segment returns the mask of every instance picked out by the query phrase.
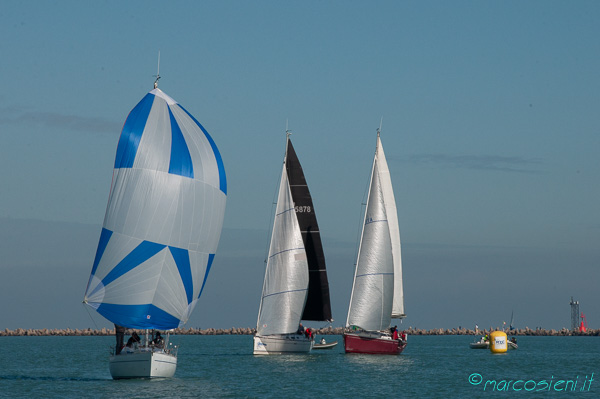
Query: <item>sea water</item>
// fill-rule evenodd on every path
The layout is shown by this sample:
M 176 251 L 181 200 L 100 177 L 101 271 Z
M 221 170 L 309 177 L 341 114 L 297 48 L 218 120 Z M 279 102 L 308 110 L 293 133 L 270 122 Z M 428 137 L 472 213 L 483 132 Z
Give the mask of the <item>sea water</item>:
M 468 348 L 473 336 L 410 336 L 406 350 L 399 356 L 344 354 L 342 336 L 325 336 L 328 342 L 338 340 L 338 345 L 330 350 L 314 350 L 311 354 L 295 355 L 253 356 L 251 336 L 172 336 L 170 341 L 179 346 L 178 366 L 174 378 L 166 379 L 112 380 L 108 368 L 109 352 L 115 337 L 0 337 L 0 397 L 23 398 L 279 398 L 287 397 L 306 398 L 421 398 L 488 397 L 600 397 L 600 337 L 517 337 L 519 348 L 503 354 L 493 354 L 488 350 L 476 350 Z

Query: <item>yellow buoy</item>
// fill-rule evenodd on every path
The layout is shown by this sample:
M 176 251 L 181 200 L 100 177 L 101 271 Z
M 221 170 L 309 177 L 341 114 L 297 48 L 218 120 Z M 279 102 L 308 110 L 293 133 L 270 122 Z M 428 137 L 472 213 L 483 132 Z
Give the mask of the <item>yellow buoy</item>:
M 507 352 L 507 334 L 501 331 L 495 331 L 490 334 L 490 343 L 489 348 L 492 353 L 503 353 Z

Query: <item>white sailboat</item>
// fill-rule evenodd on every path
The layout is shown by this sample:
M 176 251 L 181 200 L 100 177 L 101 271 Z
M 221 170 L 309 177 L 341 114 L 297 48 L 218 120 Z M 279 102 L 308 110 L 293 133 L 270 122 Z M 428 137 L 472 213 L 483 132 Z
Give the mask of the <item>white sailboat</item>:
M 108 364 L 113 379 L 132 378 L 170 377 L 174 375 L 177 363 L 177 348 L 168 344 L 168 335 L 162 343 L 150 342 L 146 333 L 146 339 L 127 347 L 122 346 L 124 329 L 159 330 L 167 331 L 181 326 L 188 320 L 202 293 L 217 249 L 224 216 L 227 189 L 225 172 L 221 156 L 212 138 L 200 123 L 180 105 L 157 87 L 158 77 L 153 88 L 129 114 L 119 139 L 109 199 L 96 255 L 83 301 L 116 325 L 117 344 Z
M 308 353 L 313 346 L 314 338 L 302 333 L 299 329 L 301 320 L 331 320 L 331 312 L 329 300 L 329 291 L 321 242 L 311 197 L 300 165 L 287 132 L 286 139 L 286 150 L 280 183 L 277 203 L 257 323 L 257 331 L 254 337 L 253 354 Z
M 390 175 L 380 138 L 380 130 L 378 129 L 375 155 L 373 163 L 368 197 L 355 272 L 352 292 L 344 336 L 345 351 L 349 353 L 400 354 L 406 345 L 406 337 L 400 337 L 391 330 L 391 318 L 405 318 L 404 309 L 400 240 L 396 206 Z

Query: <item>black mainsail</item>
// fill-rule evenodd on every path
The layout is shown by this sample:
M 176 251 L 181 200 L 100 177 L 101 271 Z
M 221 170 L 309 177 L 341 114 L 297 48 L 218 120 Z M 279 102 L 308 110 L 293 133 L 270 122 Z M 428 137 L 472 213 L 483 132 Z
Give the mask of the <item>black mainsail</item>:
M 287 147 L 287 158 L 286 167 L 291 191 L 307 257 L 309 269 L 309 290 L 302 320 L 319 321 L 331 321 L 332 319 L 328 281 L 324 254 L 315 212 L 311 196 L 299 161 L 292 144 L 288 136 Z

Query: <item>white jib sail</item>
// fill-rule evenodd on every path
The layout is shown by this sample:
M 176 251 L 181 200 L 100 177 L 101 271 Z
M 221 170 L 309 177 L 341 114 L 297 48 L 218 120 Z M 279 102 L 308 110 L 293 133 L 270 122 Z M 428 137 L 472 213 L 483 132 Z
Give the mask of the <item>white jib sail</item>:
M 276 211 L 273 228 L 257 325 L 257 334 L 262 335 L 283 334 L 297 332 L 305 304 L 308 290 L 309 278 L 307 258 L 295 210 L 284 163 L 280 185 Z
M 347 323 L 348 326 L 356 326 L 369 331 L 379 331 L 390 327 L 394 284 L 394 275 L 392 249 L 383 193 L 381 187 L 377 157 L 374 162 L 360 247 L 358 257 Z
M 405 318 L 403 292 L 402 269 L 400 236 L 396 205 L 390 174 L 381 142 L 378 135 L 377 140 L 376 154 L 379 171 L 379 175 L 390 233 L 394 268 L 394 291 L 392 313 L 392 318 Z

